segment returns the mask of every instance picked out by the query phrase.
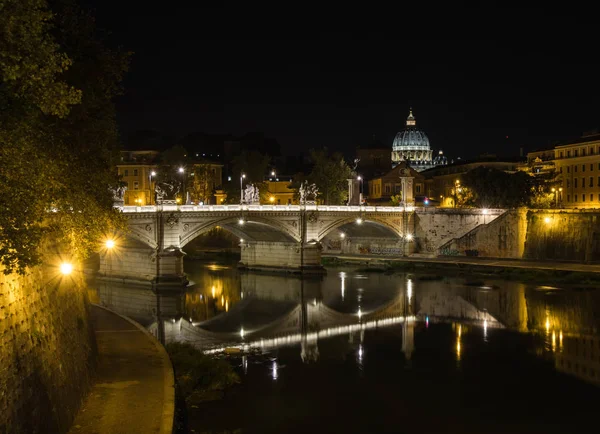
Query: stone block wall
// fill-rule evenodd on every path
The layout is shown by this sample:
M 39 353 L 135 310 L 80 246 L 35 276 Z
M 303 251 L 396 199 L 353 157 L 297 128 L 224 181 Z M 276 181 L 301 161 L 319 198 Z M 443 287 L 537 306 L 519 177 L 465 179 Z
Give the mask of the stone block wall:
M 459 238 L 472 230 L 476 227 L 483 224 L 488 224 L 499 216 L 503 212 L 498 210 L 488 210 L 486 214 L 481 209 L 451 209 L 447 210 L 443 209 L 432 209 L 425 212 L 415 212 L 414 228 L 416 251 L 420 253 L 425 253 L 433 255 L 437 255 L 439 248 L 450 241 L 455 238 Z
M 486 224 L 479 225 L 461 237 L 456 238 L 445 244 L 440 247 L 440 253 L 453 252 L 457 255 L 464 255 L 468 252 L 476 253 L 477 256 L 484 257 L 509 258 L 522 258 L 524 252 L 527 229 L 527 211 L 523 209 L 521 210 L 512 210 Z
M 104 253 L 100 255 L 100 267 L 99 272 L 100 276 L 121 278 L 145 281 L 151 281 L 157 276 L 156 254 L 155 250 L 149 248 L 136 248 L 124 247 L 117 250 Z
M 300 244 L 295 242 L 249 242 L 241 244 L 241 256 L 240 265 L 247 268 L 252 268 L 296 269 L 300 268 L 301 263 Z M 303 266 L 306 268 L 321 268 L 321 252 L 316 245 L 307 245 L 304 249 Z
M 82 274 L 76 270 L 69 276 L 62 276 L 57 267 L 48 265 L 35 268 L 26 276 L 4 275 L 0 268 L 0 433 L 22 434 L 43 433 L 66 433 L 91 384 L 91 376 L 95 365 L 96 355 L 94 334 L 89 323 L 89 306 Z

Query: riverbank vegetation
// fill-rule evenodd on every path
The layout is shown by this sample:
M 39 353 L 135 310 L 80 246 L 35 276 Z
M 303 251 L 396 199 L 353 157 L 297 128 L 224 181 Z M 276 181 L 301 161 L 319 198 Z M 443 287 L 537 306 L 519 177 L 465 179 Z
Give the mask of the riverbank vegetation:
M 42 256 L 39 247 L 44 238 L 51 239 L 65 246 L 69 256 L 75 260 L 84 258 L 98 247 L 107 234 L 124 226 L 121 216 L 113 210 L 113 190 L 120 185 L 115 168 L 119 155 L 118 136 L 113 98 L 121 92 L 120 83 L 128 67 L 129 53 L 118 48 L 109 47 L 103 34 L 96 28 L 94 18 L 87 12 L 78 7 L 74 0 L 3 0 L 0 5 L 0 146 L 0 255 L 5 274 L 16 272 L 24 274 L 28 267 L 40 264 Z
M 204 354 L 190 344 L 174 342 L 165 345 L 173 364 L 177 383 L 180 393 L 188 405 L 195 405 L 201 402 L 220 399 L 228 388 L 238 383 L 240 379 L 231 366 L 226 360 L 214 358 Z

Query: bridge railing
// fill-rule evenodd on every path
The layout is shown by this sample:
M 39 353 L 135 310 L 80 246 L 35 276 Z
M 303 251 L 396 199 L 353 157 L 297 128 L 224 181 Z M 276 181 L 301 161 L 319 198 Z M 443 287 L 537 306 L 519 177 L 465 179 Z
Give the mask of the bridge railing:
M 118 207 L 125 213 L 144 213 L 162 211 L 203 212 L 230 212 L 251 211 L 270 212 L 293 211 L 299 211 L 304 209 L 308 211 L 339 212 L 406 212 L 411 212 L 415 210 L 415 207 L 388 206 L 339 206 L 317 205 L 218 205 L 159 205 L 157 206 L 128 206 Z

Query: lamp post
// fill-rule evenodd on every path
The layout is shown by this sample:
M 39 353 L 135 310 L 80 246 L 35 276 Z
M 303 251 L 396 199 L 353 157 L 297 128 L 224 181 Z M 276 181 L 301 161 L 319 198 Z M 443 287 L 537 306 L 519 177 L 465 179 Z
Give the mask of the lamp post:
M 183 204 L 187 204 L 187 197 L 185 189 L 185 171 L 184 167 L 179 167 L 178 171 L 182 176 L 182 181 L 183 193 L 182 202 Z
M 359 205 L 362 205 L 363 203 L 363 180 L 362 176 L 359 175 L 356 179 L 360 181 L 359 200 Z
M 555 209 L 557 206 L 557 193 L 556 188 L 552 187 L 551 190 L 552 194 L 553 193 L 554 199 L 554 203 Z
M 562 194 L 563 188 L 561 187 L 559 187 L 558 192 L 558 198 L 557 203 L 558 201 L 562 203 Z
M 242 187 L 243 179 L 247 176 L 243 173 L 241 173 L 240 178 L 240 205 L 243 204 L 243 185 Z
M 149 189 L 150 191 L 151 205 L 156 205 L 155 189 L 153 187 L 153 179 L 156 175 L 156 173 L 153 169 L 150 173 L 149 178 L 150 182 Z

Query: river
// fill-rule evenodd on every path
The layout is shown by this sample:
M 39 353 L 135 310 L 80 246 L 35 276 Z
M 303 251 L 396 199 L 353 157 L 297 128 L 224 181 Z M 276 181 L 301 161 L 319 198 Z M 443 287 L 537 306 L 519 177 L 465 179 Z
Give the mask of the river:
M 330 268 L 325 276 L 301 279 L 289 276 L 239 272 L 232 262 L 187 261 L 186 270 L 191 283 L 185 292 L 164 292 L 158 295 L 147 287 L 109 282 L 95 282 L 93 296 L 98 302 L 140 322 L 163 341 L 187 341 L 221 358 L 227 348 L 228 358 L 240 375 L 242 382 L 222 399 L 190 409 L 189 424 L 197 432 L 290 433 L 560 433 L 599 432 L 596 414 L 600 393 L 600 291 L 594 288 L 552 287 L 480 277 L 438 275 L 432 270 L 421 273 L 373 273 L 350 268 Z

